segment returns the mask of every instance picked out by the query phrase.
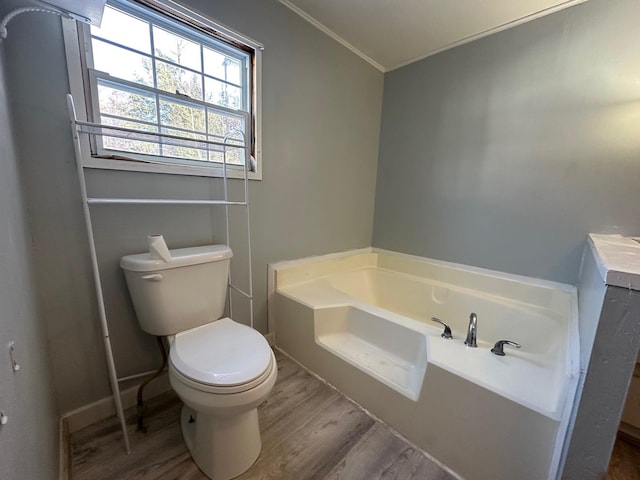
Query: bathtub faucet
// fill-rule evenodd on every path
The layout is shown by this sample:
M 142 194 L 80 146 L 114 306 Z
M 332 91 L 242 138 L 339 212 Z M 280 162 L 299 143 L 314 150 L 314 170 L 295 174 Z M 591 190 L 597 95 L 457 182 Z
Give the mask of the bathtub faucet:
M 466 339 L 464 343 L 468 346 L 473 348 L 477 348 L 477 316 L 475 313 L 471 313 L 470 316 L 467 335 Z

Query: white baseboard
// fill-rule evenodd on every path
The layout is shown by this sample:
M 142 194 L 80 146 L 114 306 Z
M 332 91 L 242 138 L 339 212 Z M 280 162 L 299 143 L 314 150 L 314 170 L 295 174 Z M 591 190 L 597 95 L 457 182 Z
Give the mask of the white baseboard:
M 113 396 L 102 399 L 90 404 L 66 413 L 62 416 L 61 420 L 66 422 L 69 434 L 77 431 L 87 426 L 115 415 L 116 411 Z M 144 394 L 145 399 L 151 398 L 171 390 L 167 373 L 163 374 L 145 387 Z M 135 406 L 137 402 L 137 393 L 138 385 L 121 391 L 121 398 L 124 409 Z

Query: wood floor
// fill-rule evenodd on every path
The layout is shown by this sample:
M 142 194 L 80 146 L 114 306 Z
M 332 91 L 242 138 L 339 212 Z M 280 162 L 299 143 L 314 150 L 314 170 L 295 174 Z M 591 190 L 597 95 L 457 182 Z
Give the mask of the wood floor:
M 279 370 L 277 383 L 270 397 L 259 409 L 263 449 L 256 463 L 238 479 L 319 480 L 366 480 L 385 479 L 408 480 L 446 480 L 455 478 L 442 469 L 423 454 L 404 442 L 349 401 L 310 375 L 286 357 L 276 352 Z M 135 431 L 135 409 L 127 410 L 132 453 L 128 456 L 124 451 L 119 424 L 115 418 L 88 427 L 73 434 L 71 438 L 72 452 L 71 480 L 173 479 L 207 480 L 192 461 L 183 442 L 178 422 L 181 404 L 173 391 L 148 401 L 145 419 L 147 430 L 144 434 Z M 619 439 L 616 443 L 606 480 L 640 480 L 640 447 Z
M 618 437 L 615 444 L 606 478 L 606 480 L 640 480 L 640 446 L 629 442 L 622 438 Z
M 348 400 L 310 375 L 289 359 L 277 353 L 279 371 L 276 386 L 268 399 L 259 409 L 263 448 L 257 462 L 237 479 L 320 480 L 373 480 L 377 479 L 416 480 L 447 480 L 456 478 L 438 466 L 421 452 L 413 448 Z M 173 479 L 206 480 L 189 455 L 183 442 L 178 422 L 181 403 L 171 391 L 148 402 L 145 420 L 147 431 L 143 434 L 135 431 L 135 410 L 127 411 L 132 452 L 129 456 L 124 452 L 119 425 L 116 419 L 101 422 L 74 433 L 71 438 L 72 450 L 71 479 L 76 480 Z

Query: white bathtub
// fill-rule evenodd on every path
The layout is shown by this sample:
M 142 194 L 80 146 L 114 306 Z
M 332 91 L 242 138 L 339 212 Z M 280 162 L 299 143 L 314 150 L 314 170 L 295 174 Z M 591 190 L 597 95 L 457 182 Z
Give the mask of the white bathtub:
M 276 346 L 392 426 L 459 475 L 467 479 L 502 478 L 535 479 L 556 478 L 578 375 L 578 350 L 576 292 L 574 287 L 385 251 L 369 249 L 272 265 L 270 321 L 275 321 Z M 478 349 L 463 345 L 471 312 L 478 314 Z M 521 350 L 505 347 L 505 357 L 496 356 L 489 351 L 496 341 L 506 339 L 522 344 Z M 443 328 L 430 320 L 434 316 L 451 325 L 454 340 L 442 339 Z

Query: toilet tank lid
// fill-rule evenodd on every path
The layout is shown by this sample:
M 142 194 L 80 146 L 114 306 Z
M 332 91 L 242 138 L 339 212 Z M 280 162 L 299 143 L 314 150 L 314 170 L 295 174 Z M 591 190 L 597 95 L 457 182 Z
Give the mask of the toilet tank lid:
M 232 251 L 227 245 L 209 245 L 205 246 L 192 247 L 169 250 L 171 258 L 168 262 L 162 259 L 152 258 L 149 253 L 145 253 L 129 255 L 122 257 L 120 264 L 121 268 L 125 270 L 142 272 L 162 270 L 229 259 L 232 257 Z

